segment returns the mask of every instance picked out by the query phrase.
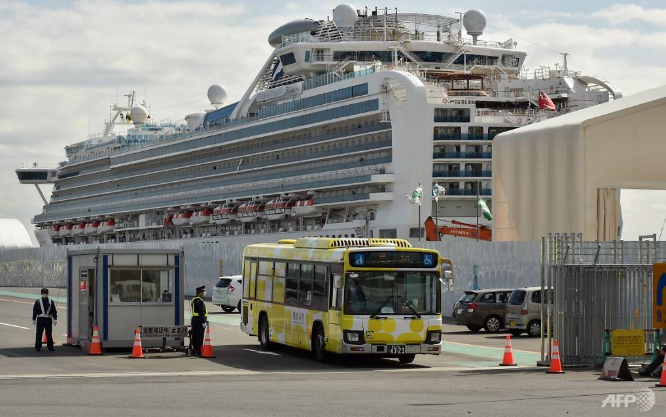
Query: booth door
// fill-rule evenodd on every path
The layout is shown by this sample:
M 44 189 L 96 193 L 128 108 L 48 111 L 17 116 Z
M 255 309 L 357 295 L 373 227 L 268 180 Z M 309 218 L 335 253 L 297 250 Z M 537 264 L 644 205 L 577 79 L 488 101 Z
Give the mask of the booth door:
M 92 330 L 94 322 L 95 300 L 95 269 L 82 269 L 80 273 L 80 280 L 79 284 L 80 292 L 79 317 L 79 336 L 81 340 L 92 340 Z

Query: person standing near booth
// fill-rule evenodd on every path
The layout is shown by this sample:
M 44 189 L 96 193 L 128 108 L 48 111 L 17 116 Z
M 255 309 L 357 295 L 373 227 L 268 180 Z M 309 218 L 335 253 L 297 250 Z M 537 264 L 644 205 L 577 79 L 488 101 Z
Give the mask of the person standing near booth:
M 35 350 L 40 352 L 42 345 L 42 336 L 44 331 L 46 331 L 47 345 L 49 351 L 54 351 L 52 331 L 52 326 L 57 325 L 57 313 L 55 304 L 49 298 L 48 294 L 49 292 L 47 288 L 42 288 L 41 293 L 41 298 L 34 302 L 32 318 L 33 324 L 36 328 Z
M 196 296 L 191 299 L 191 313 L 192 341 L 194 353 L 195 355 L 200 356 L 204 338 L 204 330 L 208 324 L 207 315 L 207 310 L 203 298 L 205 295 L 205 286 L 196 288 Z

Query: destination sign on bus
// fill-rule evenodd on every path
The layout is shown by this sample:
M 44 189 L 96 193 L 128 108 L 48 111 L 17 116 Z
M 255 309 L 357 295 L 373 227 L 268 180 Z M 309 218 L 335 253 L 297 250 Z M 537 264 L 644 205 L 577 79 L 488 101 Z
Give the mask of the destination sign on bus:
M 349 262 L 352 267 L 376 267 L 399 268 L 432 268 L 437 267 L 439 260 L 438 254 L 429 252 L 397 251 L 370 251 L 366 252 L 351 252 L 349 255 Z

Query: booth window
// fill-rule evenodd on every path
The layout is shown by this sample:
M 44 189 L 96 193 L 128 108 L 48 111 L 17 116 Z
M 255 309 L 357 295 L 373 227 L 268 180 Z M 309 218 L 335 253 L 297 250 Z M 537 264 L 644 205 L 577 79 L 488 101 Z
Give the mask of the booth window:
M 169 303 L 173 301 L 173 293 L 174 279 L 170 270 L 134 269 L 112 269 L 110 272 L 110 303 Z

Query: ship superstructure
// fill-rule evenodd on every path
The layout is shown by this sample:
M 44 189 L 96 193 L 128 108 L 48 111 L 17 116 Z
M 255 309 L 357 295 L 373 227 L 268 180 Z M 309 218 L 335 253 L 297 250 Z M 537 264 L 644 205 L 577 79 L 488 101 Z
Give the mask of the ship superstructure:
M 54 184 L 53 193 L 33 222 L 55 244 L 142 241 L 256 234 L 266 241 L 265 234 L 293 232 L 309 235 L 403 238 L 419 236 L 419 211 L 404 199 L 419 183 L 427 190 L 436 183 L 446 188 L 437 211 L 441 219 L 477 220 L 476 195 L 483 196 L 492 208 L 491 159 L 493 138 L 500 132 L 621 97 L 621 93 L 608 81 L 570 71 L 566 62 L 554 69 L 543 67 L 528 74 L 524 69 L 525 54 L 512 39 L 500 43 L 481 40 L 486 18 L 479 11 L 467 11 L 462 20 L 438 15 L 403 13 L 396 10 L 358 10 L 343 4 L 333 10 L 333 20 L 300 20 L 284 24 L 268 36 L 273 51 L 239 102 L 223 106 L 226 93 L 221 86 L 212 86 L 208 95 L 216 109 L 186 116 L 187 125 L 162 125 L 150 122 L 146 107 L 130 106 L 117 110 L 133 127 L 123 135 L 103 134 L 103 140 L 93 139 L 66 148 L 68 159 L 41 181 Z M 41 175 L 38 168 L 17 170 L 21 182 L 39 184 Z M 421 221 L 435 213 L 435 203 L 426 198 L 421 210 Z M 539 93 L 548 94 L 556 110 L 539 108 Z M 471 38 L 462 35 L 463 26 Z

